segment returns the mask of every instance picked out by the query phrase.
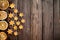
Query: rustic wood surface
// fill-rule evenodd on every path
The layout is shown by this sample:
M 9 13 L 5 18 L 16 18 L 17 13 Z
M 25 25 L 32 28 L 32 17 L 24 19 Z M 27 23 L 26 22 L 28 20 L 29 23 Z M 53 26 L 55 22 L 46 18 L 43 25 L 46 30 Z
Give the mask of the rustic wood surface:
M 60 40 L 60 30 L 59 32 L 60 28 L 60 11 L 59 13 L 60 9 L 60 5 L 59 7 L 60 3 L 59 1 L 60 1 L 60 0 L 56 0 L 54 2 L 54 40 Z
M 53 40 L 53 0 L 43 0 L 43 40 Z
M 31 0 L 31 35 L 32 39 L 30 40 L 42 40 L 42 1 L 40 0 Z
M 60 9 L 59 4 L 60 6 L 60 1 L 58 0 L 8 0 L 11 2 L 15 3 L 16 6 L 14 7 L 16 8 L 20 11 L 18 12 L 23 12 L 24 13 L 24 17 L 23 17 L 26 21 L 26 23 L 24 25 L 24 29 L 20 31 L 21 30 L 17 30 L 19 33 L 19 35 L 15 37 L 14 35 L 8 35 L 8 39 L 6 40 L 60 40 L 60 12 L 58 11 L 60 11 L 59 7 Z M 9 22 L 9 18 L 7 18 L 8 23 Z M 12 29 L 10 26 L 8 27 Z M 6 29 L 5 33 L 7 31 Z M 17 16 L 16 14 L 15 16 Z M 12 20 L 12 19 L 11 18 L 11 20 Z

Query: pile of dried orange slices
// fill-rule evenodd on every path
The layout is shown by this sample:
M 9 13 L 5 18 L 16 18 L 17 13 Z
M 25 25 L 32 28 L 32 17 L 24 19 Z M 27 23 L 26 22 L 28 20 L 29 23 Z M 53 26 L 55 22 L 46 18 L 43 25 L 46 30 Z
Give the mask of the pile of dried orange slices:
M 9 1 L 8 0 L 0 0 L 0 30 L 3 30 L 3 31 L 6 30 L 8 28 L 8 30 L 7 30 L 8 34 L 12 34 L 13 32 L 14 36 L 17 36 L 18 35 L 18 31 L 17 31 L 18 29 L 22 30 L 24 28 L 24 25 L 23 24 L 25 23 L 25 19 L 23 17 L 24 16 L 24 13 L 23 12 L 19 12 L 17 9 L 17 8 L 15 8 L 15 4 L 14 3 L 11 3 L 9 4 Z M 7 36 L 5 32 L 0 32 L 0 40 L 6 40 L 7 39 Z M 8 26 L 11 26 L 11 28 L 8 28 Z M 8 19 L 8 24 L 7 22 L 6 19 Z M 8 10 L 8 9 L 11 9 L 11 10 Z M 11 10 L 14 10 L 11 12 Z M 7 11 L 9 11 L 7 12 Z M 11 29 L 11 28 L 13 28 Z M 8 25 L 9 24 L 9 25 Z M 13 30 L 12 29 L 13 29 Z
M 7 12 L 3 10 L 6 10 L 9 6 L 9 2 L 6 0 L 0 0 L 0 30 L 6 30 L 8 28 L 8 24 L 5 20 L 7 17 Z M 7 34 L 4 32 L 0 32 L 0 40 L 6 40 L 7 38 Z

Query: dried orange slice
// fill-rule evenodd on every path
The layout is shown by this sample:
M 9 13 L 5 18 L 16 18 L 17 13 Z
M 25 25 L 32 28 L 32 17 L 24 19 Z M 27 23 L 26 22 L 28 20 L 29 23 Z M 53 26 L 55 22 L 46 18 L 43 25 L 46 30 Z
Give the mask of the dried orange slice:
M 8 23 L 5 21 L 0 21 L 0 30 L 6 30 L 8 26 Z
M 5 32 L 0 32 L 0 40 L 6 40 L 7 38 L 7 36 Z
M 0 20 L 3 20 L 7 18 L 7 12 L 3 11 L 0 11 Z
M 6 10 L 9 6 L 9 2 L 6 0 L 0 0 L 0 9 L 2 10 Z

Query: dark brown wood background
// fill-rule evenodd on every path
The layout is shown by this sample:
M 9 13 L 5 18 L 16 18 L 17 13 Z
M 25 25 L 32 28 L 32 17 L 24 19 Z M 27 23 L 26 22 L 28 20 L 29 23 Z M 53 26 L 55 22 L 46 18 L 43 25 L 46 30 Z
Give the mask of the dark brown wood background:
M 10 38 L 10 40 L 60 40 L 60 11 L 59 13 L 60 9 L 58 8 L 60 8 L 59 4 L 60 6 L 59 2 L 60 4 L 60 0 L 9 0 L 16 4 L 16 7 L 19 11 L 24 13 L 24 17 L 26 20 L 25 26 L 22 33 L 20 31 L 18 32 L 21 33 L 21 35 L 20 33 L 17 37 L 13 36 L 9 36 Z

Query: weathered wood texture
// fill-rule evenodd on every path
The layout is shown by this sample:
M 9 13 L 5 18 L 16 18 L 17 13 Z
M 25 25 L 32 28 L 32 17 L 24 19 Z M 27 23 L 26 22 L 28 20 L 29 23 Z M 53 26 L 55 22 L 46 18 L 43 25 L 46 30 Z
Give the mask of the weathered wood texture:
M 53 40 L 53 0 L 43 0 L 43 40 Z
M 31 3 L 31 35 L 32 39 L 30 40 L 42 40 L 42 1 L 40 0 L 32 0 Z
M 60 5 L 59 7 L 60 3 L 60 0 L 54 0 L 54 40 L 60 40 L 60 30 L 59 32 L 60 28 L 60 11 L 59 13 L 60 9 Z
M 30 12 L 30 0 L 24 0 L 22 1 L 23 5 L 22 8 L 23 6 L 24 17 L 26 21 L 25 26 L 23 32 L 23 40 L 31 40 L 31 35 L 30 37 L 31 33 L 30 26 L 31 28 L 30 23 L 31 23 Z
M 22 18 L 25 18 L 26 22 L 24 25 L 24 29 L 20 31 L 21 30 L 16 30 L 20 33 L 19 34 L 16 38 L 14 35 L 8 35 L 8 39 L 6 40 L 60 40 L 60 12 L 58 11 L 60 11 L 59 7 L 60 9 L 59 4 L 60 6 L 60 1 L 58 0 L 8 0 L 16 4 L 16 6 L 15 6 L 19 11 L 24 13 L 24 17 Z M 17 16 L 17 15 L 16 14 L 16 16 Z M 8 21 L 9 21 L 9 20 L 8 19 Z M 10 28 L 11 28 L 11 27 L 10 26 Z

